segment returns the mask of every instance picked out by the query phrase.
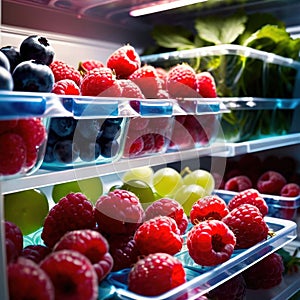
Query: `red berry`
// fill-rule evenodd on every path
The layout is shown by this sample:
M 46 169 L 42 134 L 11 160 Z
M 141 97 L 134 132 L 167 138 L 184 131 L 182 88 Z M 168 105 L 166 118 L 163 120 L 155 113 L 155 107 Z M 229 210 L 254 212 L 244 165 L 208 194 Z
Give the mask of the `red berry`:
M 257 188 L 259 192 L 264 194 L 279 195 L 282 188 L 286 183 L 286 179 L 279 172 L 273 171 L 267 171 L 261 175 L 257 182 Z
M 162 89 L 165 90 L 166 88 L 166 84 L 167 76 L 168 72 L 163 68 L 159 67 L 154 68 L 156 69 L 158 75 L 161 80 L 162 84 Z
M 72 230 L 81 229 L 91 229 L 95 228 L 96 223 L 95 221 L 93 207 L 91 203 L 84 194 L 80 193 L 71 193 L 60 199 L 60 200 L 57 204 L 52 207 L 45 219 L 43 230 L 41 236 L 44 242 L 48 247 L 52 248 L 65 233 Z
M 97 275 L 92 265 L 87 257 L 76 251 L 70 250 L 59 250 L 61 251 L 54 252 L 50 254 L 40 263 L 40 267 L 48 274 L 55 288 L 55 300 L 63 300 L 67 299 L 82 300 L 96 300 L 98 296 L 98 284 Z
M 294 183 L 288 183 L 283 186 L 280 192 L 280 195 L 284 197 L 296 197 L 300 195 L 300 186 L 298 184 Z
M 7 221 L 6 220 L 4 224 L 5 226 L 5 233 L 6 249 L 7 261 L 8 263 L 14 260 L 21 254 L 23 247 L 23 235 L 19 227 L 15 224 L 11 222 Z
M 56 60 L 57 61 L 53 61 L 50 65 L 50 67 L 53 73 L 55 80 L 55 82 L 59 81 L 63 79 L 70 79 L 74 81 L 77 85 L 78 86 L 80 86 L 81 79 L 81 75 L 80 72 L 73 67 L 67 64 L 62 61 Z
M 161 88 L 161 82 L 156 70 L 153 66 L 149 65 L 145 65 L 141 67 L 140 67 L 129 76 L 129 79 L 139 86 L 142 92 L 146 98 L 156 98 L 158 92 Z
M 181 234 L 185 234 L 188 224 L 188 219 L 181 204 L 178 202 L 172 199 L 166 198 L 162 198 L 155 201 L 148 206 L 145 211 L 145 220 L 149 220 L 155 217 L 160 216 L 167 216 L 173 218 L 176 222 Z
M 1 120 L 0 123 L 0 135 L 4 133 L 9 132 L 14 128 L 17 126 L 18 120 Z
M 28 245 L 22 250 L 21 255 L 23 257 L 30 259 L 36 263 L 40 263 L 47 255 L 51 253 L 51 249 L 43 245 Z
M 234 250 L 236 243 L 236 239 L 234 234 L 227 225 L 223 222 L 219 220 L 206 220 L 192 227 L 192 229 L 188 232 L 187 241 L 187 245 L 189 254 L 191 257 L 197 264 L 205 266 L 214 266 L 229 260 Z
M 216 85 L 215 80 L 211 73 L 207 72 L 196 73 L 196 89 L 197 91 L 202 97 L 207 98 L 213 98 L 217 97 Z
M 256 290 L 257 289 L 269 289 L 274 287 L 280 284 L 283 278 L 284 266 L 282 257 L 277 253 L 272 253 L 263 259 L 252 266 L 245 270 L 242 274 L 245 280 L 247 288 Z
M 147 256 L 139 260 L 130 271 L 128 279 L 128 289 L 133 292 L 141 295 L 150 296 L 156 296 L 166 292 L 186 282 L 186 278 L 184 269 L 182 263 L 176 258 L 166 253 L 155 253 Z
M 54 300 L 55 296 L 54 287 L 49 277 L 44 270 L 43 270 L 35 263 L 31 260 L 21 257 L 19 257 L 16 262 L 9 264 L 7 269 L 9 292 L 9 299 L 24 299 L 49 300 Z
M 256 189 L 249 189 L 242 191 L 237 194 L 228 202 L 228 206 L 229 210 L 232 210 L 242 204 L 248 203 L 253 205 L 257 207 L 260 211 L 263 216 L 266 216 L 268 212 L 268 206 L 266 202 Z
M 116 74 L 118 78 L 127 78 L 135 71 L 141 67 L 141 63 L 139 55 L 136 51 L 135 48 L 129 45 L 126 45 L 121 47 L 112 53 L 108 58 L 106 63 L 107 67 L 111 68 Z
M 92 70 L 94 69 L 101 68 L 105 66 L 101 61 L 95 60 L 90 59 L 90 60 L 83 61 L 79 63 L 78 69 L 81 75 L 84 76 L 87 72 Z
M 136 243 L 138 249 L 142 255 L 147 255 L 151 253 L 160 252 L 168 253 L 172 255 L 177 253 L 181 250 L 183 243 L 183 239 L 180 233 L 180 231 L 174 219 L 170 217 L 166 216 L 159 216 L 144 222 L 136 231 L 134 235 L 134 239 Z
M 99 261 L 93 264 L 94 269 L 96 272 L 98 280 L 98 283 L 100 283 L 103 281 L 113 268 L 114 262 L 112 255 L 108 252 L 103 255 L 103 256 Z
M 94 69 L 88 72 L 84 77 L 80 86 L 81 90 L 81 94 L 84 96 L 99 96 L 104 97 L 108 96 L 117 97 L 121 96 L 122 91 L 120 86 L 118 85 L 117 80 L 111 69 L 105 67 L 101 67 L 103 68 Z
M 126 141 L 124 152 L 125 157 L 126 156 L 133 157 L 141 154 L 143 150 L 144 146 L 144 143 L 143 138 L 144 137 L 140 136 L 132 142 L 130 140 Z
M 100 232 L 111 234 L 130 234 L 134 233 L 136 229 L 142 222 L 144 218 L 144 211 L 138 198 L 136 195 L 129 191 L 117 189 L 109 193 L 100 197 L 97 201 L 95 205 L 95 218 L 99 228 Z
M 205 220 L 212 220 L 210 219 L 220 220 L 224 217 L 229 213 L 226 202 L 223 199 L 216 195 L 209 195 L 211 196 L 206 196 L 196 201 L 193 205 L 190 212 L 190 217 L 192 224 L 196 224 Z
M 0 136 L 0 175 L 11 175 L 19 173 L 22 169 L 26 162 L 26 146 L 23 138 L 19 134 L 11 133 L 5 133 Z
M 236 244 L 235 249 L 240 249 L 249 248 L 267 239 L 269 229 L 262 215 L 257 207 L 251 204 L 242 204 L 232 210 L 228 215 L 223 218 L 223 222 L 231 229 L 236 237 Z
M 122 91 L 121 97 L 131 98 L 144 99 L 145 97 L 142 92 L 139 86 L 132 81 L 128 79 L 120 79 L 118 80 L 117 80 L 120 87 L 121 87 Z
M 56 82 L 55 83 L 53 87 L 52 92 L 53 93 L 61 95 L 80 95 L 80 89 L 76 83 L 73 80 L 69 79 L 63 79 Z
M 197 86 L 196 85 L 196 74 L 194 70 L 189 64 L 183 63 L 172 67 L 168 72 L 166 82 L 167 90 L 169 94 L 173 97 L 178 98 L 195 97 L 199 96 L 196 90 Z
M 252 183 L 249 177 L 247 176 L 241 175 L 230 178 L 227 182 L 226 180 L 224 188 L 226 190 L 238 192 L 248 189 L 252 188 Z

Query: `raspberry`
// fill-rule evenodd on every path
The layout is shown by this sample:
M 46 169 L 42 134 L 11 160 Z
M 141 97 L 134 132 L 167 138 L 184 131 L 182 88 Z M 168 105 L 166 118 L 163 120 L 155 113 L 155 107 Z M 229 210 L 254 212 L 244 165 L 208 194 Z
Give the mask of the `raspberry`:
M 19 257 L 16 262 L 9 264 L 7 268 L 8 279 L 9 293 L 9 299 L 24 299 L 49 300 L 54 300 L 55 296 L 54 287 L 48 275 L 37 264 L 30 260 L 22 257 Z
M 52 70 L 55 80 L 55 82 L 59 81 L 63 79 L 70 79 L 74 81 L 77 85 L 78 86 L 80 86 L 81 80 L 81 75 L 79 71 L 74 68 L 74 67 L 67 64 L 62 61 L 56 60 L 57 61 L 53 61 L 50 65 L 50 69 Z
M 288 183 L 283 186 L 280 192 L 280 195 L 284 197 L 296 197 L 300 195 L 300 186 L 298 184 L 294 183 Z
M 93 264 L 94 269 L 96 272 L 98 280 L 98 283 L 101 283 L 106 277 L 109 274 L 113 267 L 114 263 L 113 258 L 109 252 L 108 252 L 103 255 L 102 259 L 97 262 Z
M 109 246 L 109 251 L 113 258 L 114 262 L 113 268 L 112 271 L 117 271 L 123 269 L 132 267 L 133 264 L 136 263 L 140 254 L 136 246 L 136 242 L 135 241 L 131 235 L 111 235 L 108 239 L 110 247 Z
M 95 60 L 87 60 L 79 63 L 78 69 L 81 75 L 83 76 L 88 72 L 94 69 L 105 67 L 105 66 L 101 61 Z
M 94 216 L 93 207 L 91 203 L 84 194 L 80 193 L 70 193 L 62 198 L 60 200 L 57 204 L 52 207 L 45 219 L 43 230 L 41 236 L 46 246 L 52 248 L 65 233 L 72 230 L 81 229 L 94 229 L 96 224 Z
M 240 205 L 232 210 L 228 215 L 223 218 L 223 222 L 233 231 L 236 237 L 236 244 L 235 249 L 240 249 L 249 248 L 264 240 L 266 240 L 268 236 L 268 232 L 269 228 L 264 220 L 262 215 L 257 207 L 250 204 L 246 203 Z
M 142 255 L 147 255 L 151 253 L 160 252 L 168 253 L 172 255 L 178 253 L 181 249 L 183 244 L 183 240 L 176 222 L 173 218 L 166 216 L 159 216 L 144 222 L 136 231 L 134 235 L 134 239 L 136 243 L 137 247 Z
M 286 179 L 278 172 L 274 171 L 267 171 L 261 175 L 257 182 L 257 188 L 260 193 L 275 195 L 280 195 L 280 192 L 282 188 L 286 183 Z
M 52 92 L 53 93 L 61 95 L 80 95 L 80 89 L 76 83 L 73 80 L 69 79 L 63 79 L 56 82 L 55 83 L 53 87 Z
M 269 289 L 276 286 L 280 284 L 283 278 L 284 266 L 282 257 L 277 253 L 272 253 L 260 261 L 245 270 L 242 274 L 245 280 L 247 288 L 256 290 L 257 289 Z
M 40 263 L 40 267 L 48 274 L 55 288 L 55 299 L 58 300 L 68 299 L 81 300 L 96 300 L 98 295 L 98 286 L 97 275 L 92 265 L 87 257 L 76 251 L 70 250 L 59 250 L 61 251 L 54 252 L 49 255 Z
M 105 195 L 101 196 L 97 201 L 95 205 L 95 218 L 99 228 L 100 232 L 111 234 L 130 234 L 134 233 L 137 227 L 143 222 L 144 216 L 144 211 L 139 200 L 137 196 L 131 192 L 125 190 L 117 189 Z
M 139 86 L 142 92 L 146 98 L 156 98 L 158 92 L 161 88 L 161 82 L 156 70 L 153 66 L 149 65 L 145 65 L 139 68 L 130 75 L 128 79 L 132 80 L 133 82 Z
M 260 211 L 263 216 L 266 216 L 268 212 L 268 206 L 266 202 L 256 189 L 249 189 L 242 191 L 237 194 L 228 202 L 228 206 L 229 210 L 232 210 L 242 204 L 248 203 L 253 205 L 257 207 Z
M 145 211 L 145 220 L 149 220 L 155 217 L 160 216 L 167 216 L 173 218 L 176 222 L 181 234 L 185 234 L 188 224 L 188 219 L 181 204 L 178 202 L 172 199 L 166 198 L 162 198 L 155 201 L 148 206 Z
M 211 73 L 207 72 L 196 73 L 196 89 L 197 91 L 202 97 L 207 98 L 213 98 L 217 97 L 216 84 L 214 78 Z
M 28 245 L 22 250 L 21 255 L 21 256 L 31 260 L 35 262 L 36 263 L 40 263 L 47 255 L 51 253 L 51 249 L 43 245 Z
M 126 79 L 120 79 L 119 78 L 118 83 L 122 90 L 122 94 L 121 95 L 122 97 L 131 98 L 144 99 L 145 97 L 142 92 L 138 85 L 133 82 L 133 81 Z
M 187 245 L 189 254 L 191 257 L 197 264 L 205 266 L 214 266 L 229 260 L 234 250 L 236 243 L 236 239 L 234 234 L 227 225 L 223 222 L 219 220 L 206 220 L 192 227 L 192 229 L 188 232 L 187 241 Z
M 167 90 L 170 95 L 171 96 L 176 98 L 197 97 L 199 96 L 196 90 L 196 74 L 193 68 L 189 64 L 183 63 L 172 67 L 168 72 L 166 82 Z
M 1 120 L 0 123 L 0 135 L 4 133 L 9 132 L 14 128 L 17 126 L 18 120 Z
M 23 139 L 19 134 L 11 133 L 5 133 L 0 136 L 0 175 L 11 175 L 16 174 L 21 171 L 26 162 L 26 147 L 25 143 Z
M 142 154 L 146 154 L 151 153 L 155 151 L 155 141 L 153 133 L 147 133 L 142 135 L 143 143 L 144 146 L 142 150 Z
M 144 142 L 142 136 L 140 136 L 131 143 L 126 142 L 124 151 L 124 155 L 127 156 L 133 157 L 138 155 L 142 153 L 144 146 Z
M 88 229 L 84 229 L 80 230 L 76 230 L 70 231 L 64 234 L 58 242 L 54 245 L 53 251 L 57 251 L 66 249 L 70 250 L 74 250 L 84 255 L 89 259 L 93 266 L 96 265 L 99 270 L 101 270 L 100 266 L 100 262 L 104 259 L 109 247 L 106 239 L 102 235 L 102 234 L 94 230 Z M 112 268 L 113 263 L 111 260 L 111 264 L 107 270 L 106 269 L 107 273 L 101 272 L 101 276 L 99 276 L 98 280 L 99 284 L 101 281 L 107 274 Z
M 18 257 L 21 253 L 23 248 L 23 235 L 19 227 L 15 224 L 9 221 L 5 221 L 4 226 L 5 224 L 5 238 L 6 240 L 10 240 L 13 244 L 15 251 Z
M 139 260 L 130 271 L 128 279 L 128 289 L 133 292 L 141 295 L 150 296 L 156 296 L 168 291 L 186 282 L 186 278 L 184 269 L 182 263 L 176 258 L 166 253 L 155 253 L 149 255 L 144 258 Z
M 129 45 L 125 45 L 121 47 L 120 47 L 109 56 L 106 63 L 107 67 L 111 68 L 116 74 L 118 78 L 128 78 L 130 75 L 141 67 L 141 63 L 140 58 L 134 47 L 133 47 Z
M 247 176 L 241 175 L 230 178 L 227 182 L 226 180 L 224 188 L 226 190 L 238 192 L 248 189 L 252 188 L 252 183 L 249 177 Z
M 167 76 L 168 72 L 163 68 L 159 67 L 157 67 L 155 68 L 158 75 L 161 80 L 162 84 L 162 90 L 165 90 L 166 88 L 166 84 Z
M 194 203 L 191 209 L 190 214 L 191 223 L 195 225 L 196 224 L 202 221 L 211 219 L 220 220 L 224 217 L 229 213 L 226 203 L 223 199 L 216 195 L 209 195 L 211 196 L 206 196 L 202 198 L 201 198 Z
M 108 96 L 112 96 L 117 97 L 121 96 L 122 91 L 120 87 L 117 82 L 117 80 L 111 69 L 104 67 L 95 69 L 88 72 L 83 79 L 81 85 L 81 94 L 84 96 L 101 96 L 103 97 Z

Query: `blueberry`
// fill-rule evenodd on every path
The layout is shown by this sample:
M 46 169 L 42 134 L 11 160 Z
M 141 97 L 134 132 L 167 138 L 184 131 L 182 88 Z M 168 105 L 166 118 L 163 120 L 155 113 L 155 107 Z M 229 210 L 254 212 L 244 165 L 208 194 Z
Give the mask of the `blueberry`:
M 53 151 L 53 145 L 49 144 L 47 144 L 46 150 L 44 156 L 44 162 L 49 163 L 51 163 L 55 161 L 55 159 Z
M 121 128 L 119 124 L 118 123 L 114 123 L 110 121 L 107 121 L 110 119 L 106 119 L 104 123 L 103 123 L 101 128 L 102 132 L 102 136 L 101 137 L 111 140 L 113 140 L 117 138 L 120 134 L 120 130 Z
M 76 127 L 77 121 L 71 117 L 56 117 L 51 119 L 50 128 L 50 130 L 53 130 L 57 135 L 61 137 L 65 137 L 73 134 Z
M 0 66 L 4 67 L 6 70 L 10 71 L 10 64 L 9 60 L 6 56 L 1 50 L 0 53 Z
M 32 36 L 28 36 L 25 40 L 24 39 L 20 46 L 20 54 L 23 61 L 26 60 L 37 60 L 44 64 L 49 66 L 52 62 L 54 58 L 54 50 L 52 46 L 50 44 L 46 37 L 41 36 L 37 35 L 30 35 Z
M 119 149 L 119 143 L 115 140 L 113 140 L 102 138 L 97 142 L 100 144 L 101 150 L 101 155 L 104 157 L 108 158 L 113 157 L 118 153 Z
M 53 153 L 56 160 L 63 163 L 71 163 L 76 160 L 79 156 L 79 152 L 76 146 L 73 142 L 73 140 L 65 140 L 61 141 L 58 141 L 55 145 L 53 149 Z
M 81 119 L 83 120 L 79 120 L 77 124 L 76 130 L 78 130 L 82 137 L 91 141 L 95 141 L 100 131 L 101 125 L 97 119 Z
M 14 83 L 14 90 L 17 91 L 42 92 L 51 92 L 53 88 L 54 84 L 54 76 L 50 68 L 46 65 L 40 63 L 37 61 L 32 60 L 28 61 L 24 61 L 17 65 L 12 74 Z
M 79 147 L 79 152 L 80 150 L 79 156 L 83 161 L 87 161 L 87 162 L 96 160 L 100 155 L 100 146 L 98 145 L 100 144 L 87 142 L 82 144 Z
M 0 51 L 5 54 L 5 55 L 8 59 L 10 64 L 10 72 L 12 73 L 16 66 L 22 61 L 21 58 L 20 53 L 17 47 L 11 46 L 5 46 L 1 48 Z
M 0 66 L 0 90 L 11 91 L 13 90 L 13 80 L 10 72 L 6 69 L 4 67 Z

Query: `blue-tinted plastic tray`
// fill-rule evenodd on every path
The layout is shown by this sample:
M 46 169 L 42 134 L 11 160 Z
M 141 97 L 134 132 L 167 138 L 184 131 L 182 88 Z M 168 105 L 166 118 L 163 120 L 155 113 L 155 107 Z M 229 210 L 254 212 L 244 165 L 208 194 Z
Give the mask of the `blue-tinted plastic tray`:
M 185 247 L 180 253 L 176 255 L 182 262 L 186 272 L 187 282 L 180 286 L 163 294 L 156 297 L 145 297 L 132 292 L 127 289 L 127 277 L 130 270 L 126 269 L 116 272 L 110 273 L 105 284 L 111 283 L 110 292 L 112 294 L 112 288 L 119 299 L 151 300 L 166 300 L 175 299 L 187 294 L 190 299 L 195 299 L 200 296 L 205 294 L 219 285 L 238 274 L 265 257 L 282 247 L 296 238 L 297 234 L 296 230 L 297 226 L 295 222 L 291 221 L 269 217 L 264 217 L 269 227 L 275 234 L 266 240 L 248 249 L 234 251 L 232 256 L 228 261 L 214 267 L 204 267 L 195 263 L 188 254 L 188 251 Z

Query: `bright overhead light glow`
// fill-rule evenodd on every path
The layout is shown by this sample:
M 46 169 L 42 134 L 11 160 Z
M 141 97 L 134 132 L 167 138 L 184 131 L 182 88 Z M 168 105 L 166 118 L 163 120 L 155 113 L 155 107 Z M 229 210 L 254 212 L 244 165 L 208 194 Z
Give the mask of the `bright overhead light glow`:
M 173 9 L 185 6 L 202 2 L 206 2 L 208 0 L 175 0 L 175 1 L 156 4 L 149 6 L 137 7 L 130 11 L 129 14 L 134 17 L 150 14 L 159 12 Z

